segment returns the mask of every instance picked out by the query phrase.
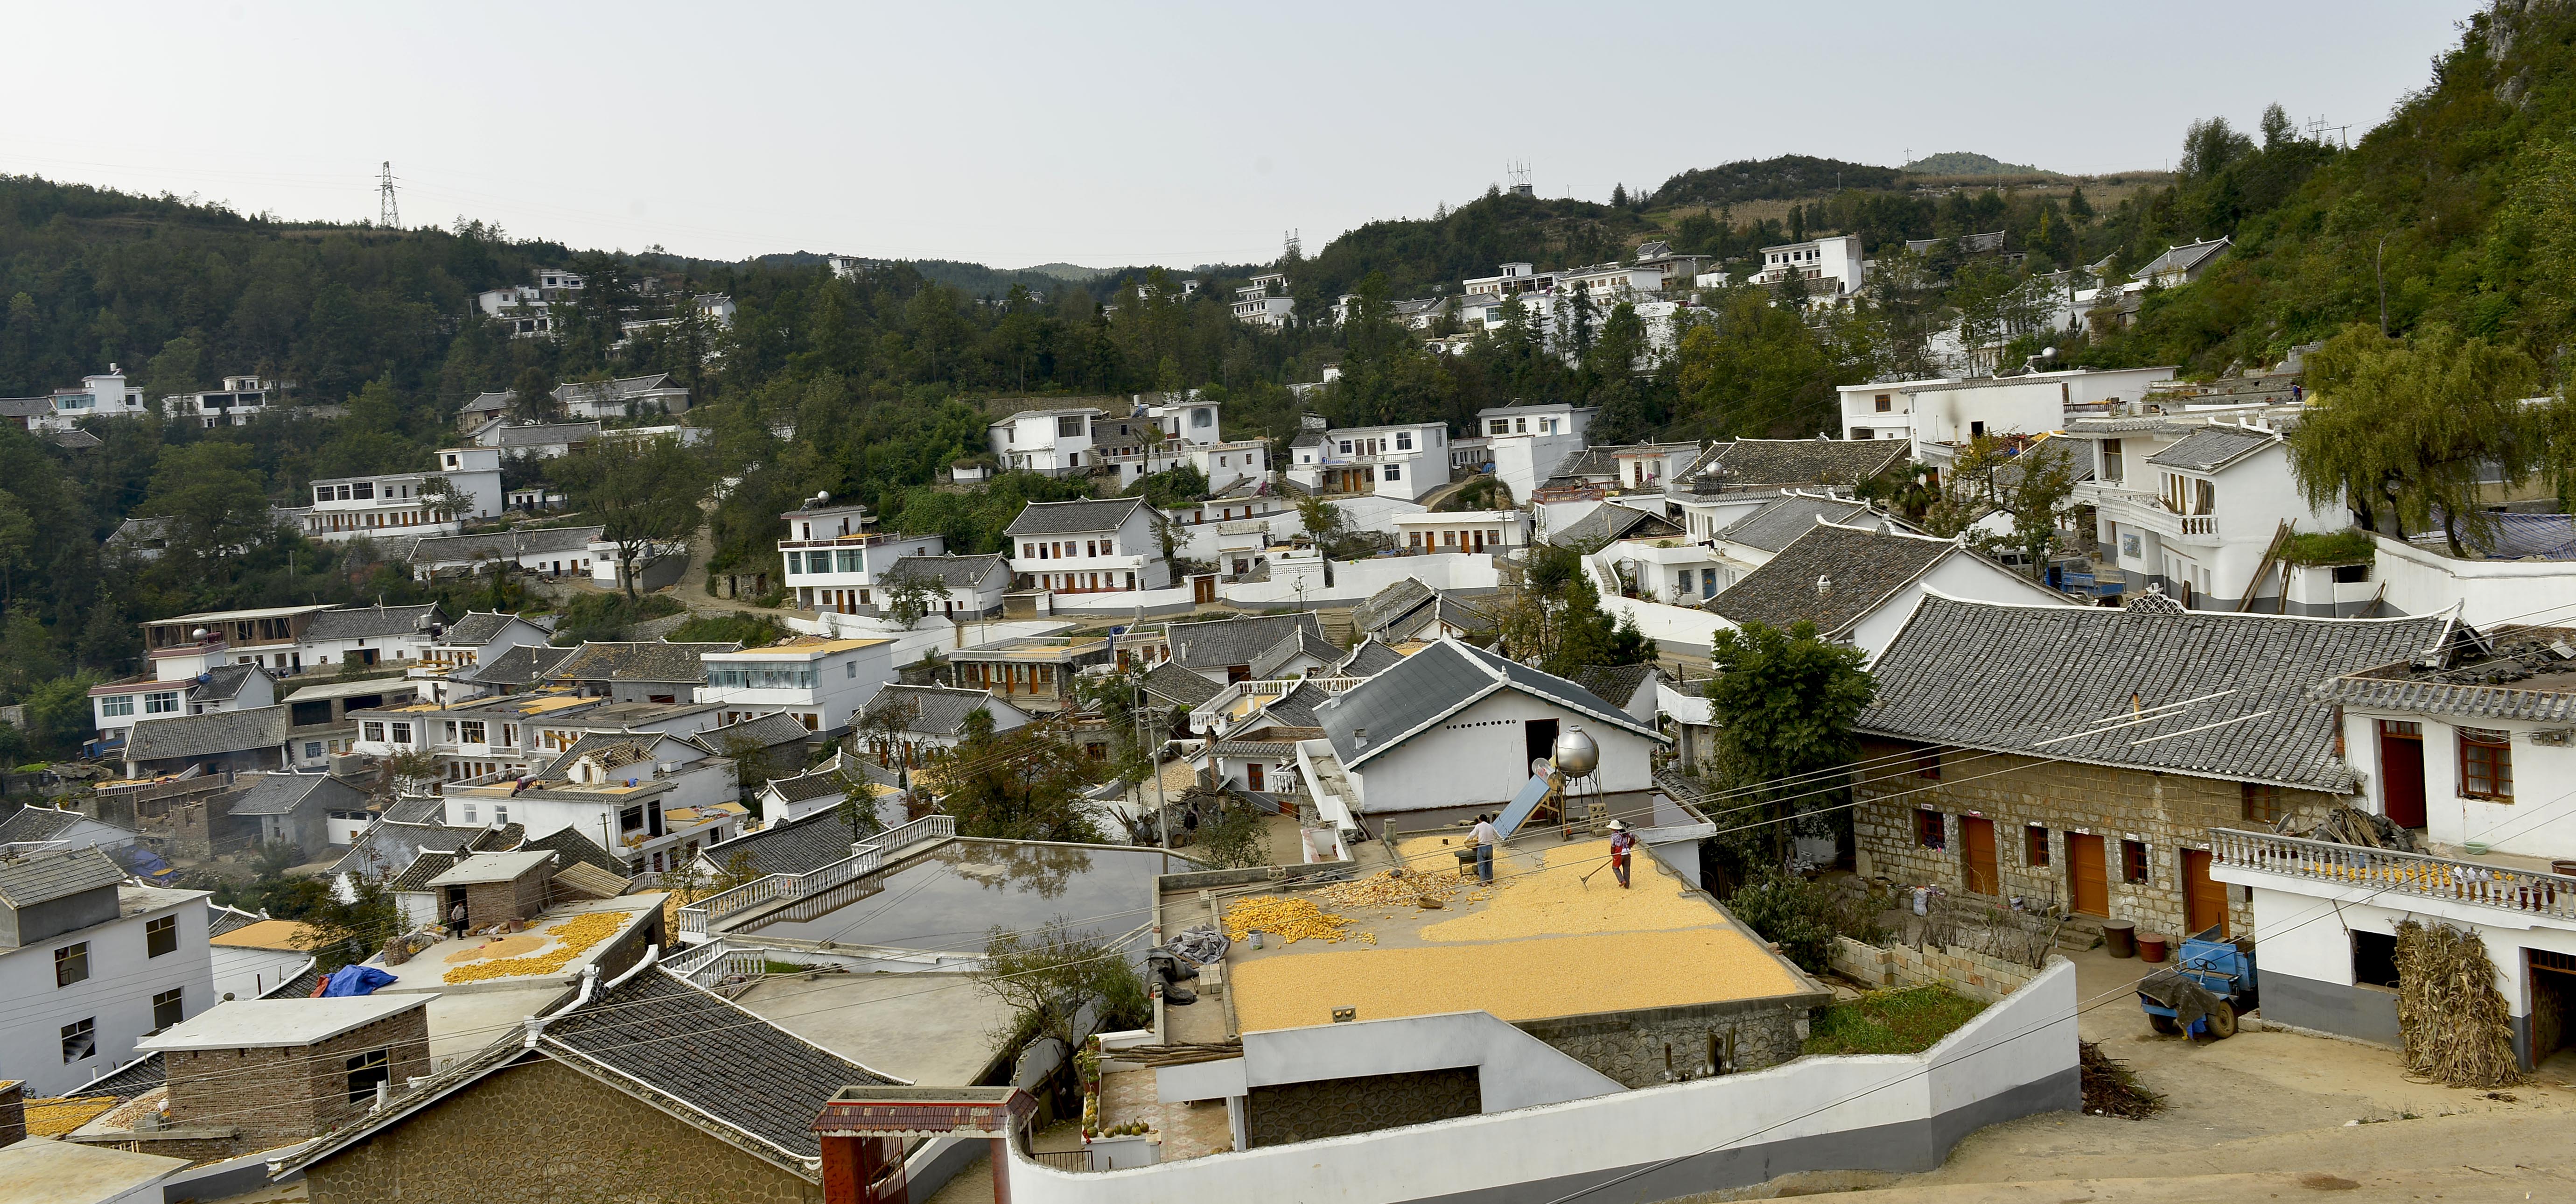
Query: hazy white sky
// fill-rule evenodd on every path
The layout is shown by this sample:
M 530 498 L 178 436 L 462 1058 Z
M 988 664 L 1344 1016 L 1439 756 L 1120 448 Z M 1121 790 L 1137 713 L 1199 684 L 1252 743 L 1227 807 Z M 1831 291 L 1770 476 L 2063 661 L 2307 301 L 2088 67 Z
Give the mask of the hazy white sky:
M 1669 4 L 901 4 L 47 4 L 5 0 L 0 15 L 19 73 L 0 126 L 0 171 L 201 197 L 303 220 L 372 218 L 378 162 L 392 160 L 406 224 L 450 224 L 460 213 L 580 247 L 666 248 L 719 259 L 790 250 L 981 261 L 998 266 L 1266 261 L 1293 227 L 1311 252 L 1351 225 L 1471 199 L 1524 158 L 1542 195 L 1605 199 L 1614 182 L 1651 187 L 1678 170 L 1793 152 L 1894 166 L 1907 154 L 1959 149 L 2076 173 L 2167 165 L 2188 119 L 2218 113 L 2249 127 L 2267 102 L 2362 132 L 2427 75 L 2475 0 L 2328 0 L 2324 2 Z

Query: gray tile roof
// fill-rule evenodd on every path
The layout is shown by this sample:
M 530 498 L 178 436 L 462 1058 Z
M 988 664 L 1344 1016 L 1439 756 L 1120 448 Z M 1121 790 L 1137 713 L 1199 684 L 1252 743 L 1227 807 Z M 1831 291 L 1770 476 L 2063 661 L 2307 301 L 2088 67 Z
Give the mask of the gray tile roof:
M 1296 743 L 1292 741 L 1219 740 L 1212 743 L 1211 750 L 1217 756 L 1253 758 L 1286 758 L 1295 756 Z
M 664 641 L 586 642 L 546 675 L 549 679 L 579 681 L 625 681 L 661 683 L 704 682 L 706 671 L 700 659 L 703 654 L 739 651 L 743 646 L 738 642 L 674 643 Z
M 1973 555 L 1952 541 L 1818 523 L 1763 565 L 1707 601 L 1705 608 L 1736 624 L 1757 623 L 1784 629 L 1799 621 L 1813 622 L 1825 637 L 1840 635 L 1950 555 Z
M 1623 709 L 1646 682 L 1658 676 L 1657 667 L 1650 663 L 1613 666 L 1586 666 L 1579 671 L 1574 681 L 1594 696 Z
M 555 444 L 584 442 L 597 439 L 601 432 L 600 423 L 590 422 L 529 425 L 505 425 L 494 430 L 494 446 L 505 448 L 533 447 Z
M 1372 637 L 1360 642 L 1334 670 L 1338 675 L 1361 677 L 1374 676 L 1399 663 L 1404 659 L 1403 655 Z
M 123 1101 L 129 1101 L 164 1086 L 168 1080 L 162 1053 L 156 1051 L 133 1060 L 67 1094 L 82 1096 L 111 1096 Z
M 1254 660 L 1249 667 L 1254 678 L 1270 678 L 1288 666 L 1302 654 L 1329 666 L 1341 659 L 1343 653 L 1318 631 L 1300 626 Z
M 962 732 L 967 715 L 977 709 L 989 709 L 993 696 L 989 690 L 897 684 L 883 686 L 867 705 L 864 714 L 874 715 L 882 708 L 911 707 L 914 712 L 905 723 L 905 730 L 928 735 L 955 736 Z
M 621 863 L 576 829 L 567 827 L 544 836 L 523 841 L 514 851 L 539 851 L 556 853 L 558 869 L 580 862 L 622 877 L 628 872 Z
M 1818 519 L 1835 522 L 1850 522 L 1873 513 L 1867 503 L 1805 494 L 1792 494 L 1762 505 L 1721 531 L 1719 539 L 1776 553 L 1814 528 Z
M 600 538 L 605 526 L 522 528 L 497 533 L 423 537 L 417 540 L 406 559 L 423 564 L 462 564 L 485 558 L 508 559 L 532 555 L 586 553 L 591 542 Z
M 1140 682 L 1150 695 L 1165 702 L 1193 708 L 1212 698 L 1224 688 L 1200 674 L 1167 660 L 1144 675 Z
M 1619 468 L 1615 455 L 1619 448 L 1606 446 L 1584 448 L 1568 455 L 1549 473 L 1549 479 L 1617 480 Z
M 1548 543 L 1559 547 L 1589 549 L 1620 539 L 1685 538 L 1685 533 L 1680 526 L 1663 517 L 1613 502 L 1604 502 L 1586 515 L 1549 534 Z
M 2154 465 L 2204 472 L 2215 471 L 2259 449 L 2281 442 L 2279 437 L 2269 432 L 2245 430 L 2237 427 L 2212 425 L 2199 428 L 2173 444 L 2147 457 L 2146 462 Z
M 470 612 L 445 627 L 439 642 L 453 646 L 478 646 L 499 637 L 517 619 L 516 615 L 494 612 Z
M 0 823 L 0 844 L 45 842 L 52 840 L 88 817 L 79 813 L 55 808 L 28 806 L 22 808 Z
M 559 385 L 553 391 L 553 397 L 566 404 L 593 403 L 621 403 L 653 391 L 678 388 L 665 372 L 598 382 L 576 382 Z
M 2399 661 L 2441 646 L 2456 626 L 2448 616 L 2381 620 L 2313 619 L 2195 611 L 2167 614 L 2107 608 L 2005 605 L 1965 601 L 1930 594 L 1872 667 L 1878 698 L 1857 724 L 1865 732 L 1938 745 L 2046 755 L 2086 763 L 2282 785 L 2342 794 L 2354 784 L 2353 772 L 2333 751 L 2339 727 L 2331 704 L 2311 698 L 2310 687 L 2340 674 Z M 2162 720 L 2077 736 L 2150 707 L 2193 701 Z
M 286 742 L 289 725 L 288 708 L 282 704 L 262 708 L 145 720 L 133 725 L 124 758 L 137 762 L 216 755 L 280 747 Z
M 308 805 L 340 810 L 363 809 L 367 797 L 364 791 L 325 774 L 269 773 L 252 777 L 231 804 L 230 814 L 237 816 L 262 815 L 288 815 Z
M 588 1004 L 547 1024 L 543 1043 L 610 1072 L 608 1081 L 632 1092 L 637 1085 L 684 1107 L 707 1123 L 727 1126 L 797 1159 L 819 1158 L 819 1139 L 811 1128 L 822 1106 L 848 1085 L 885 1085 L 893 1081 L 809 1043 L 725 999 L 653 967 L 598 995 Z
M 470 680 L 482 684 L 502 686 L 526 686 L 548 679 L 556 666 L 573 655 L 578 650 L 540 645 L 514 646 L 499 656 L 471 668 Z M 449 675 L 454 679 L 463 671 Z
M 758 873 L 804 873 L 850 856 L 854 839 L 848 826 L 830 809 L 707 846 L 706 855 L 717 866 L 727 866 L 736 854 L 747 854 Z
M 1660 740 L 1658 733 L 1576 684 L 1452 639 L 1444 639 L 1405 658 L 1402 662 L 1314 709 L 1317 720 L 1345 767 L 1358 766 L 1498 690 L 1513 689 L 1583 716 Z M 1355 734 L 1364 728 L 1368 739 L 1364 749 Z
M 1332 696 L 1313 684 L 1301 684 L 1263 709 L 1256 726 L 1287 725 L 1301 727 L 1319 727 L 1316 709 Z
M 771 779 L 767 784 L 768 789 L 776 792 L 783 801 L 793 804 L 819 798 L 842 798 L 848 796 L 854 783 L 842 767 L 847 759 L 836 756 L 833 760 L 809 770 L 787 777 Z M 861 779 L 874 780 L 861 773 Z
M 459 416 L 498 413 L 509 408 L 512 395 L 509 391 L 483 392 L 460 406 Z
M 1715 474 L 1726 489 L 1769 486 L 1790 487 L 1824 485 L 1852 486 L 1905 463 L 1912 449 L 1905 440 L 1741 439 L 1714 445 L 1683 475 L 1690 478 Z
M 340 639 L 379 638 L 425 632 L 429 625 L 444 621 L 434 602 L 407 606 L 375 606 L 338 609 L 319 612 L 310 617 L 302 639 L 309 642 Z
M 13 861 L 0 862 L 0 901 L 21 909 L 103 887 L 112 887 L 124 882 L 127 876 L 106 853 L 94 848 L 39 852 Z
M 1352 609 L 1351 619 L 1353 630 L 1368 636 L 1419 609 L 1437 596 L 1437 591 L 1416 578 L 1408 577 L 1389 584 Z
M 217 666 L 207 672 L 207 681 L 191 686 L 188 696 L 192 702 L 205 703 L 228 701 L 238 696 L 241 690 L 254 675 L 266 676 L 266 671 L 259 666 L 244 664 Z
M 1143 503 L 1142 498 L 1118 498 L 1103 500 L 1083 500 L 1053 503 L 1028 503 L 1005 529 L 1005 536 L 1046 535 L 1116 531 Z
M 386 886 L 392 892 L 418 892 L 427 890 L 429 882 L 452 868 L 457 858 L 454 850 L 421 850 L 411 863 Z
M 747 743 L 760 750 L 806 741 L 812 734 L 799 717 L 781 710 L 712 729 L 688 737 L 694 744 L 718 755 L 732 755 L 726 749 Z
M 1190 669 L 1222 669 L 1236 665 L 1248 666 L 1300 627 L 1311 629 L 1319 636 L 1323 633 L 1319 621 L 1311 612 L 1290 615 L 1258 616 L 1167 625 L 1166 635 L 1175 663 Z
M 263 917 L 258 914 L 231 907 L 208 903 L 208 937 L 216 937 L 262 921 Z
M 907 557 L 896 560 L 880 578 L 886 580 L 914 576 L 949 587 L 972 588 L 982 585 L 996 572 L 1008 577 L 1007 559 L 1000 553 L 978 555 L 949 554 L 930 557 Z

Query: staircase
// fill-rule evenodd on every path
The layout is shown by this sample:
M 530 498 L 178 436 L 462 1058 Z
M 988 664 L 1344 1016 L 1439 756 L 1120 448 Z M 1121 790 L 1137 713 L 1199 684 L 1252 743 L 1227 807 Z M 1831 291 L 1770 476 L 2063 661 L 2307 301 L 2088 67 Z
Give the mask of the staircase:
M 2082 952 L 2095 948 L 2104 943 L 2100 918 L 2078 914 L 2063 924 L 2058 932 L 2055 944 L 2060 951 L 2071 953 Z

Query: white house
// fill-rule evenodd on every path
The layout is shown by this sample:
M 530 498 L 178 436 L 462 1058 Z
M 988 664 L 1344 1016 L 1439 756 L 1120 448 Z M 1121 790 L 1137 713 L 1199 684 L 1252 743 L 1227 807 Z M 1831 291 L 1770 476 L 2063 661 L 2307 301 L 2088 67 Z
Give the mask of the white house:
M 431 471 L 316 480 L 311 484 L 314 505 L 303 517 L 306 537 L 325 542 L 452 534 L 460 530 L 464 520 L 494 518 L 504 510 L 500 481 L 501 451 L 484 447 L 442 448 L 437 454 L 438 468 Z
M 1365 493 L 1411 501 L 1448 483 L 1450 474 L 1446 424 L 1434 422 L 1305 431 L 1292 442 L 1285 473 L 1289 480 L 1313 492 L 1332 494 Z
M 228 664 L 202 670 L 198 675 L 172 680 L 140 679 L 103 684 L 89 689 L 94 725 L 100 733 L 101 752 L 115 748 L 138 720 L 174 715 L 192 715 L 254 709 L 274 705 L 277 700 L 275 680 L 268 671 L 254 664 Z
M 896 676 L 893 660 L 896 642 L 890 639 L 828 639 L 802 637 L 762 647 L 703 654 L 707 682 L 696 700 L 718 706 L 721 725 L 776 711 L 794 714 L 812 731 L 837 731 L 847 727 L 863 703 Z
M 203 1011 L 213 1003 L 206 892 L 135 886 L 109 856 L 93 848 L 45 852 L 0 864 L 0 999 L 9 1000 L 9 1023 L 0 1026 L 0 1061 L 31 1097 L 67 1095 L 132 1058 L 137 1040 Z
M 1099 463 L 1099 454 L 1093 450 L 1091 423 L 1107 414 L 1094 406 L 1023 410 L 988 425 L 988 444 L 993 454 L 1008 468 L 1061 476 L 1076 474 Z
M 911 795 L 894 781 L 897 776 L 868 761 L 836 751 L 822 763 L 795 775 L 768 780 L 758 793 L 761 813 L 770 827 L 792 822 L 823 811 L 835 810 L 854 793 L 864 790 L 870 795 L 871 809 L 882 831 L 898 826 L 906 821 L 905 804 Z
M 1037 588 L 1065 594 L 1165 589 L 1170 583 L 1170 569 L 1155 535 L 1152 513 L 1140 497 L 1028 504 L 1003 532 L 1012 545 L 1011 567 L 1015 575 Z
M 1846 297 L 1858 292 L 1866 282 L 1866 263 L 1858 236 L 1842 235 L 1761 248 L 1763 265 L 1752 278 L 1753 283 L 1764 285 L 1779 284 L 1794 274 L 1807 284 L 1811 300 Z
M 1392 521 L 1399 535 L 1399 547 L 1407 554 L 1462 552 L 1510 556 L 1529 543 L 1530 518 L 1526 512 L 1515 510 L 1483 511 L 1429 511 L 1394 515 Z
M 595 382 L 576 382 L 558 386 L 552 394 L 568 417 L 579 419 L 609 419 L 685 412 L 691 405 L 689 389 L 673 381 L 668 373 L 653 374 Z
M 28 429 L 40 432 L 56 432 L 74 429 L 79 420 L 94 417 L 134 417 L 151 415 L 154 409 L 146 402 L 140 389 L 128 387 L 120 365 L 111 364 L 107 373 L 85 376 L 78 387 L 54 390 L 50 396 L 50 409 L 29 416 Z
M 953 617 L 979 617 L 998 613 L 1014 579 L 1008 560 L 1001 552 L 974 556 L 950 554 L 911 557 L 895 561 L 881 580 L 886 583 L 917 580 L 931 586 L 935 595 L 928 601 L 928 613 Z
M 163 398 L 163 409 L 172 418 L 197 420 L 204 429 L 246 425 L 269 408 L 278 384 L 253 375 L 225 377 L 222 389 L 170 395 Z
M 1665 737 L 1571 682 L 1451 639 L 1444 639 L 1315 707 L 1341 776 L 1350 782 L 1358 815 L 1500 808 L 1530 781 L 1533 761 L 1546 759 L 1561 733 L 1579 727 L 1600 749 L 1594 784 L 1608 800 L 1653 790 L 1650 754 Z
M 978 709 L 990 715 L 996 733 L 1012 730 L 1031 722 L 1032 716 L 989 690 L 889 683 L 871 697 L 862 711 L 864 729 L 855 738 L 861 752 L 883 766 L 920 765 L 926 752 L 956 748 L 965 736 L 967 716 Z M 893 723 L 900 731 L 890 736 L 883 723 Z
M 1859 647 L 1874 658 L 1891 641 L 1926 595 L 2003 604 L 2077 605 L 2081 603 L 1964 547 L 1959 541 L 1910 532 L 1892 521 L 1839 523 L 1820 521 L 1761 566 L 1718 592 L 1705 606 L 1735 627 L 1757 622 L 1781 630 L 1801 621 L 1814 623 L 1822 637 Z
M 1286 295 L 1288 287 L 1287 278 L 1279 273 L 1252 277 L 1248 284 L 1235 290 L 1236 300 L 1232 304 L 1233 315 L 1238 321 L 1276 330 L 1289 322 L 1295 306 L 1294 300 Z
M 415 579 L 424 580 L 483 572 L 506 564 L 521 572 L 548 578 L 575 578 L 592 576 L 591 545 L 601 541 L 603 526 L 517 527 L 498 533 L 422 537 L 410 546 L 408 561 Z
M 1535 490 L 1548 479 L 1565 460 L 1588 445 L 1587 428 L 1599 409 L 1559 402 L 1492 407 L 1477 413 L 1477 428 L 1487 441 L 1495 476 L 1511 491 L 1513 499 L 1526 504 Z
M 455 827 L 520 824 L 531 839 L 570 828 L 622 860 L 631 872 L 661 870 L 711 844 L 740 833 L 748 825 L 749 809 L 737 801 L 736 762 L 708 753 L 690 741 L 660 732 L 617 732 L 586 735 L 543 770 L 515 781 L 447 785 L 441 795 L 448 825 Z
M 2079 407 L 2115 407 L 2141 399 L 2152 383 L 2173 378 L 2172 365 L 2146 368 L 2102 370 L 2079 369 L 2012 376 L 1907 382 L 1901 385 L 1844 387 L 1842 394 L 1846 438 L 1911 438 L 1916 459 L 1944 465 L 1951 459 L 1949 449 L 1979 436 L 2013 434 L 2033 435 L 2064 429 Z M 1879 395 L 1893 391 L 1898 396 L 1893 413 L 1876 410 Z M 1865 397 L 1870 407 L 1865 415 L 1854 414 Z
M 317 667 L 353 664 L 364 666 L 399 665 L 423 660 L 444 622 L 434 602 L 403 606 L 353 607 L 323 611 L 311 617 L 300 642 L 306 663 Z
M 496 418 L 472 430 L 470 437 L 474 446 L 498 449 L 508 455 L 533 459 L 559 458 L 598 439 L 602 430 L 599 422 L 543 423 L 510 424 Z
M 871 532 L 866 529 L 873 521 L 864 506 L 820 504 L 782 514 L 789 536 L 778 543 L 785 567 L 784 585 L 795 593 L 798 608 L 853 613 L 876 604 L 873 591 L 879 577 L 902 558 L 937 556 L 946 552 L 943 534 L 907 535 Z
M 2094 480 L 2077 483 L 2073 500 L 2095 506 L 2098 539 L 2107 559 L 2115 558 L 2132 597 L 2151 585 L 2197 609 L 2240 609 L 2249 596 L 2280 595 L 2280 585 L 2267 574 L 2260 582 L 2254 577 L 2283 522 L 2308 533 L 2346 528 L 2350 516 L 2340 501 L 2311 507 L 2296 485 L 2283 436 L 2263 421 L 2206 422 L 2152 417 L 2086 420 L 2071 425 L 2069 435 L 2092 441 Z

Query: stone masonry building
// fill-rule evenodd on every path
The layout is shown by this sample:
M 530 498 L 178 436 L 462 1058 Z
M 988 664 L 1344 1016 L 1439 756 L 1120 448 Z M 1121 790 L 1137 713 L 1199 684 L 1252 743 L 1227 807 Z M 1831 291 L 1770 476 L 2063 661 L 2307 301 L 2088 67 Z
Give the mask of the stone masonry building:
M 1854 820 L 1857 864 L 1866 877 L 2137 923 L 2140 930 L 2182 936 L 2217 925 L 2236 937 L 2251 934 L 2247 901 L 2210 876 L 2210 828 L 2306 824 L 2357 789 L 2334 706 L 2309 699 L 2308 689 L 2337 675 L 2438 650 L 2458 625 L 2452 616 L 2360 620 L 2189 612 L 2153 594 L 2121 610 L 1982 603 L 1929 594 L 1874 665 L 1877 699 L 1859 721 L 1865 763 Z

